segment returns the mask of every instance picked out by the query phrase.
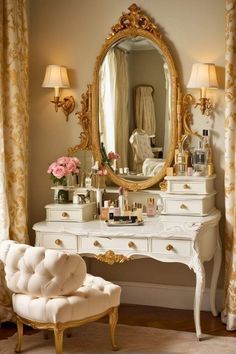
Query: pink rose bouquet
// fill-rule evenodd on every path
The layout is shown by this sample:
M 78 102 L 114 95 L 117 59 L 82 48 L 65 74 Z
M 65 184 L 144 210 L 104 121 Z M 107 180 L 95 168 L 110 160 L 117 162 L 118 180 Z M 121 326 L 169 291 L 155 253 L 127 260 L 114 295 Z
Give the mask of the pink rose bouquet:
M 68 157 L 64 156 L 59 158 L 48 167 L 47 173 L 49 173 L 51 178 L 55 184 L 58 183 L 62 185 L 66 185 L 66 176 L 72 175 L 78 173 L 79 171 L 80 166 L 80 162 L 78 158 L 74 157 Z

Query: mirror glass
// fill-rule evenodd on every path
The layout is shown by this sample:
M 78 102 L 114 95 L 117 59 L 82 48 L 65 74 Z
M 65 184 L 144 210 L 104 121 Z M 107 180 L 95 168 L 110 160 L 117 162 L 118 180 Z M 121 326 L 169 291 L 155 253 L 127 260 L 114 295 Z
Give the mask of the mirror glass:
M 147 38 L 141 36 L 129 37 L 120 40 L 108 49 L 99 69 L 99 102 L 98 106 L 99 120 L 99 138 L 109 159 L 113 155 L 109 152 L 114 152 L 120 156 L 116 161 L 112 161 L 113 170 L 121 177 L 130 180 L 145 180 L 158 174 L 163 167 L 168 153 L 171 137 L 171 100 L 172 94 L 169 68 L 164 56 L 156 44 Z

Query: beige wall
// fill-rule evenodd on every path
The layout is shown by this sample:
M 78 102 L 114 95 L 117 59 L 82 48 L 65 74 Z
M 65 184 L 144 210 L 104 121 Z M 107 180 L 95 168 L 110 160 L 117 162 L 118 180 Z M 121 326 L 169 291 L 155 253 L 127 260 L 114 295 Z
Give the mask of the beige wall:
M 131 0 L 29 0 L 30 24 L 30 162 L 29 172 L 30 180 L 29 205 L 30 210 L 29 219 L 29 226 L 45 217 L 44 205 L 52 200 L 52 195 L 49 178 L 46 172 L 48 165 L 58 157 L 65 153 L 68 146 L 77 144 L 80 131 L 75 114 L 71 115 L 68 124 L 61 112 L 55 113 L 53 105 L 49 102 L 53 95 L 52 90 L 41 88 L 46 64 L 65 64 L 70 70 L 71 88 L 63 93 L 73 94 L 79 106 L 81 94 L 86 90 L 86 85 L 92 82 L 92 76 L 95 59 L 111 26 L 117 22 L 118 18 L 131 4 Z M 223 94 L 224 74 L 224 0 L 140 0 L 138 3 L 159 25 L 166 38 L 174 57 L 179 74 L 182 87 L 186 85 L 190 74 L 192 62 L 216 62 L 221 88 L 211 95 L 217 105 L 214 119 L 207 119 L 199 115 L 198 111 L 194 110 L 194 124 L 200 131 L 204 128 L 212 129 L 212 144 L 214 148 L 214 158 L 217 175 L 217 206 L 223 212 L 224 199 L 223 182 L 224 162 L 223 164 L 224 144 L 223 134 L 224 130 L 224 98 Z M 185 285 L 194 284 L 195 276 L 184 265 L 164 264 L 148 259 L 112 267 L 92 262 L 91 271 L 98 274 L 104 274 L 107 278 L 114 279 Z M 80 157 L 84 162 L 86 153 L 81 152 Z M 206 268 L 208 274 L 211 265 Z

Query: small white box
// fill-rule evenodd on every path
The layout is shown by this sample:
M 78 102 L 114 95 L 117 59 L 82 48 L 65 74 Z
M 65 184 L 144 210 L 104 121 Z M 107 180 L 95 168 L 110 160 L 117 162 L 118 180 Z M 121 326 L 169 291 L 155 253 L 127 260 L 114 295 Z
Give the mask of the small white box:
M 167 182 L 167 191 L 168 193 L 179 194 L 210 194 L 215 192 L 214 185 L 215 175 L 208 177 L 180 176 L 166 176 L 165 179 Z
M 94 220 L 94 216 L 96 212 L 96 203 L 94 202 L 89 202 L 91 203 L 81 204 L 74 204 L 70 203 L 66 204 L 50 204 L 45 206 L 46 210 L 46 221 L 54 221 L 77 222 L 84 222 Z

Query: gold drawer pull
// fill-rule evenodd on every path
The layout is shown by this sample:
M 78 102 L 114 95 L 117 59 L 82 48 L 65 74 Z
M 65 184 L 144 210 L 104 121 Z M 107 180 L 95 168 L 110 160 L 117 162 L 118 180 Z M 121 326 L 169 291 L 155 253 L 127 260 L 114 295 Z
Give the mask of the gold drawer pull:
M 136 246 L 134 242 L 130 241 L 128 243 L 128 247 L 131 248 L 135 248 Z
M 166 250 L 169 251 L 173 250 L 174 246 L 173 248 L 173 245 L 169 244 L 166 246 Z
M 63 242 L 59 239 L 56 239 L 55 242 L 56 245 L 60 246 L 62 243 Z
M 63 212 L 62 215 L 62 217 L 69 217 L 69 214 L 67 212 Z
M 180 207 L 182 209 L 188 209 L 188 208 L 185 204 L 181 204 Z
M 185 189 L 190 189 L 190 185 L 188 184 L 184 184 L 183 187 Z
M 93 244 L 95 247 L 101 247 L 101 245 L 96 239 Z

